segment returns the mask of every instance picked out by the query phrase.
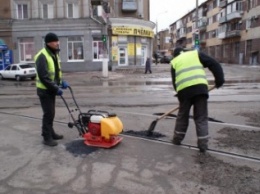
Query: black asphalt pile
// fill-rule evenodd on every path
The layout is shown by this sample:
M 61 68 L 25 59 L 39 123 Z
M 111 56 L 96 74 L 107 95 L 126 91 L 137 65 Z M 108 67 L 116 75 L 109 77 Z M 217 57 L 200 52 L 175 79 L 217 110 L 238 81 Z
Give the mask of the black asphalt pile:
M 208 116 L 208 121 L 221 123 L 225 123 L 224 122 L 210 117 L 209 118 Z M 177 115 L 175 114 L 170 114 L 165 118 L 177 118 Z M 165 113 L 155 113 L 152 115 L 155 115 L 160 116 L 164 114 Z M 191 115 L 188 117 L 191 119 L 193 119 L 193 116 Z
M 148 131 L 146 130 L 138 131 L 130 130 L 126 130 L 128 131 L 124 131 L 123 134 L 133 136 L 139 137 L 143 137 L 149 139 L 155 139 L 159 138 L 166 137 L 165 135 L 158 132 L 152 132 L 152 134 L 148 136 Z

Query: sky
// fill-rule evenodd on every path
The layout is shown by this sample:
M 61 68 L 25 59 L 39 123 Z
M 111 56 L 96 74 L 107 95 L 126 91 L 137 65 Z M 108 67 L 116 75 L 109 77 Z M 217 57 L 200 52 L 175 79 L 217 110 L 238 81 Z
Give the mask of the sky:
M 155 23 L 158 22 L 158 31 L 169 28 L 169 25 L 173 23 L 182 17 L 190 11 L 196 8 L 196 0 L 150 0 L 150 20 Z M 198 4 L 200 5 L 202 3 L 206 1 L 207 0 L 198 0 Z

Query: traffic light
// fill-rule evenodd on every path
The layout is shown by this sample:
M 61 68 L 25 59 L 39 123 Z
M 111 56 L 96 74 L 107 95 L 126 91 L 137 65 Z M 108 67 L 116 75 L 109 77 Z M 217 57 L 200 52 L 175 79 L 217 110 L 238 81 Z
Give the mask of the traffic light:
M 102 41 L 104 44 L 107 40 L 107 39 L 106 35 L 102 35 Z
M 200 44 L 199 35 L 200 34 L 196 33 L 195 32 L 194 41 L 195 46 L 199 46 Z

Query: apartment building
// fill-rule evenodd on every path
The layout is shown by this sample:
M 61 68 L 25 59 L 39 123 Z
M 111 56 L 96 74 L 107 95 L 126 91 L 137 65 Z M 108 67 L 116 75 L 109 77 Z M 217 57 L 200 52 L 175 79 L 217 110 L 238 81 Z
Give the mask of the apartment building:
M 260 64 L 260 18 L 260 0 L 209 0 L 198 6 L 198 12 L 194 9 L 175 22 L 170 25 L 171 40 L 172 44 L 171 49 L 180 46 L 188 48 L 194 48 L 194 34 L 198 32 L 200 39 L 200 50 L 210 55 L 215 58 L 220 62 L 238 64 L 254 64 L 252 65 Z
M 155 36 L 153 44 L 153 50 L 158 52 L 163 55 L 171 55 L 171 38 L 169 29 L 166 29 L 159 31 L 157 35 L 158 36 Z
M 11 33 L 11 41 L 1 33 L 0 38 L 4 39 L 13 52 L 13 58 L 14 62 L 21 62 L 26 61 L 33 62 L 33 58 L 37 51 L 41 49 L 44 45 L 44 36 L 49 32 L 54 32 L 59 36 L 60 44 L 60 56 L 62 67 L 64 71 L 82 71 L 101 70 L 103 59 L 108 59 L 110 66 L 144 65 L 144 58 L 152 53 L 152 40 L 153 36 L 152 31 L 156 24 L 149 21 L 149 0 L 7 0 L 0 0 L 5 2 L 4 5 L 9 4 L 9 8 L 5 8 L 11 13 L 8 17 L 9 32 L 9 38 Z M 4 28 L 3 33 L 7 33 L 7 28 Z

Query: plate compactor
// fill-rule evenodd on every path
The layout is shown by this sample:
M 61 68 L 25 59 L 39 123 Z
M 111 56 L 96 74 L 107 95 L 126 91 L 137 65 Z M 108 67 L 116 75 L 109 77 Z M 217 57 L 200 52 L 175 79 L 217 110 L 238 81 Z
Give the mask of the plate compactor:
M 79 132 L 79 135 L 84 138 L 84 143 L 89 146 L 100 147 L 105 148 L 109 148 L 113 147 L 122 141 L 123 138 L 118 135 L 123 131 L 123 125 L 121 121 L 116 114 L 105 111 L 95 110 L 90 110 L 86 113 L 82 113 L 76 101 L 71 87 L 68 87 L 71 93 L 74 102 L 77 108 L 76 111 L 79 111 L 78 119 L 75 119 L 73 114 L 74 110 L 70 110 L 68 105 L 66 101 L 62 95 L 61 97 L 68 110 L 73 122 L 69 122 L 68 125 L 69 128 L 73 128 L 75 126 Z

